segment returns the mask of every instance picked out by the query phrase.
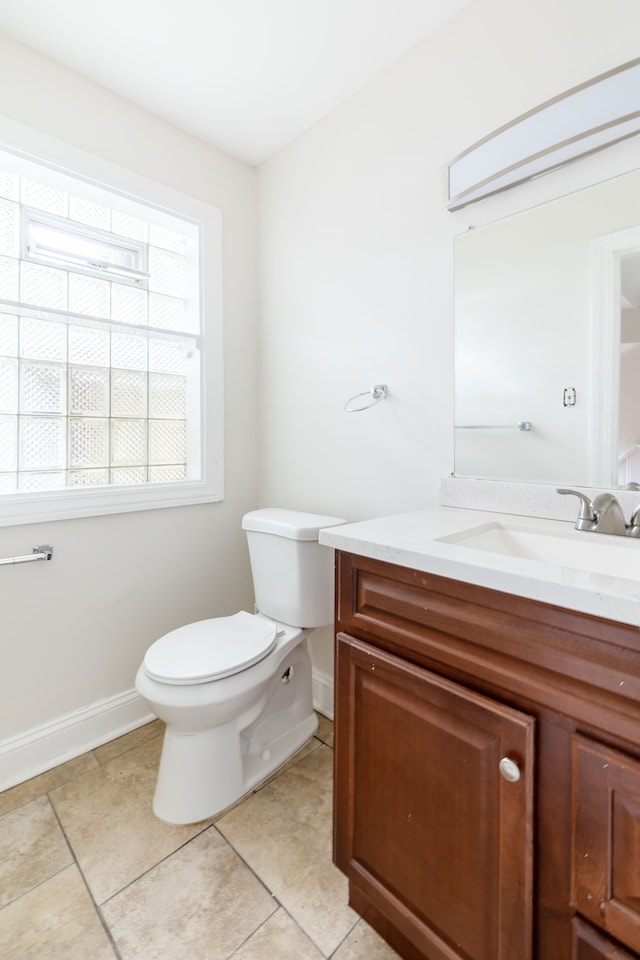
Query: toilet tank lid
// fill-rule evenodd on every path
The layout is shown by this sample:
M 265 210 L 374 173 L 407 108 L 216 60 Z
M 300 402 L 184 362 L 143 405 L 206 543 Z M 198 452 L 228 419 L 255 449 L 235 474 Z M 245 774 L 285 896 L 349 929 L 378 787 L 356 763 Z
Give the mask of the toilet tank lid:
M 346 522 L 343 518 L 315 514 L 277 508 L 264 508 L 252 511 L 244 515 L 242 522 L 242 529 L 250 531 L 268 533 L 295 540 L 307 540 L 314 541 L 318 539 L 319 530 L 323 528 L 342 524 Z

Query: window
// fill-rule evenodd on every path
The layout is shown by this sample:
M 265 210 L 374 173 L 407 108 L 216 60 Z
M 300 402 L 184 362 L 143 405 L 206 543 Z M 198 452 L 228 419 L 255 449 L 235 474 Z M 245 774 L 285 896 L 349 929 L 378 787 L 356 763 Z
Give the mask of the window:
M 147 245 L 106 231 L 82 227 L 62 218 L 49 216 L 24 206 L 23 211 L 23 223 L 21 232 L 23 257 L 47 265 L 66 267 L 80 272 L 101 276 L 111 276 L 122 282 L 147 286 L 149 274 L 145 269 L 147 258 Z
M 210 321 L 206 336 L 219 341 L 219 322 L 204 302 L 207 292 L 218 303 L 203 256 L 205 245 L 215 258 L 214 211 L 197 203 L 199 218 L 127 196 L 9 153 L 0 152 L 0 521 L 17 522 L 221 499 L 220 410 L 204 410 L 203 368 L 206 318 Z M 204 412 L 211 413 L 211 444 L 205 445 Z M 210 383 L 210 402 L 220 403 L 220 385 Z M 211 372 L 221 377 L 220 362 L 211 365 Z

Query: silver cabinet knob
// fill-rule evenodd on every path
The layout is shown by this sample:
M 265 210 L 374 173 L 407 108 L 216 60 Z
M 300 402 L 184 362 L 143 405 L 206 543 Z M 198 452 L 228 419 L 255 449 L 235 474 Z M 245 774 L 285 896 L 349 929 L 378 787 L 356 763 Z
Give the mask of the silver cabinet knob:
M 499 761 L 499 771 L 502 777 L 507 781 L 513 783 L 517 782 L 520 778 L 521 774 L 517 763 L 506 756 Z

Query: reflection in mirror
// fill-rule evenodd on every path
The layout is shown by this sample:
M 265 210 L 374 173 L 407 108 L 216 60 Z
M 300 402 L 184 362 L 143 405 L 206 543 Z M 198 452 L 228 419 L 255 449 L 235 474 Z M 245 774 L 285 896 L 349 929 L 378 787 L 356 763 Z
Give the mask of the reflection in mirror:
M 640 171 L 635 171 L 456 237 L 455 249 L 455 474 L 462 477 L 582 486 L 610 486 L 640 481 L 640 250 Z M 626 239 L 609 242 L 610 235 Z
M 640 254 L 636 253 L 622 259 L 621 268 L 621 345 L 619 399 L 618 459 L 619 474 L 617 479 L 621 485 L 640 484 Z

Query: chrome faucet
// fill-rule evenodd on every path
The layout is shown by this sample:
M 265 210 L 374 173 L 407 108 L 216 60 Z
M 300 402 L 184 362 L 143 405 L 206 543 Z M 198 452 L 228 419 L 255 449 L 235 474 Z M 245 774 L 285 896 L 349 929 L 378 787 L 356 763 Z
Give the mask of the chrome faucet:
M 634 508 L 631 519 L 626 531 L 626 535 L 635 538 L 640 538 L 640 504 Z
M 627 526 L 620 503 L 611 493 L 600 493 L 592 500 L 582 492 L 571 489 L 557 488 L 556 492 L 562 495 L 572 495 L 578 497 L 580 501 L 579 512 L 575 527 L 579 530 L 640 538 L 640 505 L 634 509 L 630 522 Z

